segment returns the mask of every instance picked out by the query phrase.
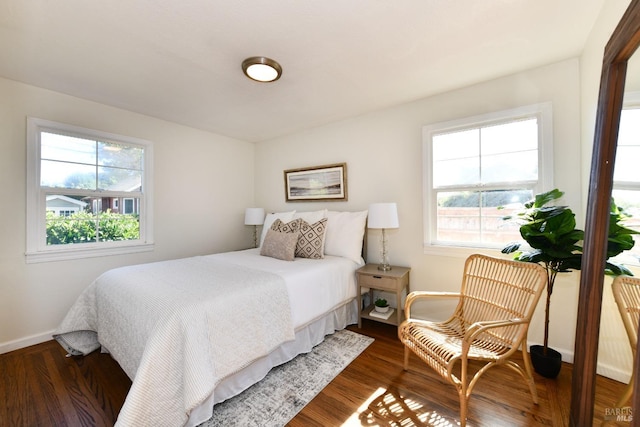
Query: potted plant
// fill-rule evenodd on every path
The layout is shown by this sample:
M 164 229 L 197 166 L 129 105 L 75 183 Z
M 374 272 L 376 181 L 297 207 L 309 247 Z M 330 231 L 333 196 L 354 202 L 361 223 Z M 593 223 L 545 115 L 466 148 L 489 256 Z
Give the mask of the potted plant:
M 513 258 L 520 261 L 538 263 L 547 270 L 547 293 L 545 311 L 544 342 L 542 346 L 532 344 L 530 351 L 535 371 L 548 378 L 554 378 L 558 375 L 561 365 L 561 353 L 548 347 L 550 303 L 557 274 L 581 269 L 583 230 L 576 228 L 575 214 L 566 206 L 548 205 L 561 197 L 564 193 L 557 189 L 536 195 L 534 199 L 526 203 L 523 210 L 515 215 L 520 224 L 520 234 L 529 247 L 527 250 L 521 250 L 522 242 L 513 242 L 501 249 L 504 254 L 514 253 Z M 606 266 L 605 273 L 613 275 L 625 274 L 633 275 L 626 267 L 613 263 L 607 260 L 631 248 L 635 245 L 631 234 L 638 233 L 619 224 L 625 217 L 612 199 L 611 203 Z M 512 219 L 514 216 L 508 216 L 503 219 Z
M 375 311 L 382 313 L 386 313 L 389 309 L 389 306 L 387 300 L 383 298 L 377 298 L 374 303 L 374 307 Z

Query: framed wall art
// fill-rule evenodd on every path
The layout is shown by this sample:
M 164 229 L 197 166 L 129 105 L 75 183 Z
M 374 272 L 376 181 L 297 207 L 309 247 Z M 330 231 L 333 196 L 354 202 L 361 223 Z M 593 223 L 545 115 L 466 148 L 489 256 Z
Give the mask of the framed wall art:
M 284 176 L 286 201 L 347 201 L 347 168 L 346 163 L 333 164 L 307 168 L 284 170 Z

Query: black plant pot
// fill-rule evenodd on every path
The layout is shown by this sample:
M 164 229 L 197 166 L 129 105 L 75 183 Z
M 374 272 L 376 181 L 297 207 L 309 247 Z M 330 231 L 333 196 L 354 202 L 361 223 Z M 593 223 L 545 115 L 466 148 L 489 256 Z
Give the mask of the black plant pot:
M 556 378 L 560 371 L 562 363 L 562 357 L 560 353 L 551 348 L 547 348 L 547 355 L 544 354 L 544 347 L 541 345 L 531 345 L 530 350 L 531 360 L 535 371 L 539 374 L 546 378 Z

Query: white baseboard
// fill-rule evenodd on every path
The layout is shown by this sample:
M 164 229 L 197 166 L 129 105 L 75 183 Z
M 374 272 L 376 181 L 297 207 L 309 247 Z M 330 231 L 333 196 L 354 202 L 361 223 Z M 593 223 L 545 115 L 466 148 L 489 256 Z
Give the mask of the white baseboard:
M 596 369 L 597 374 L 606 377 L 626 384 L 630 379 L 630 373 L 620 369 L 619 367 L 612 366 L 608 364 L 604 364 L 598 361 Z M 568 350 L 555 347 L 552 348 L 562 354 L 562 361 L 568 363 L 573 364 L 574 360 L 574 355 L 573 351 Z M 528 342 L 529 346 L 537 344 L 538 345 L 542 345 L 542 343 Z
M 6 353 L 33 345 L 42 343 L 53 339 L 52 336 L 54 332 L 53 330 L 40 334 L 26 337 L 16 340 L 3 343 L 0 343 L 0 354 Z
M 597 368 L 597 373 L 602 376 L 627 384 L 630 380 L 631 374 L 630 372 L 626 372 L 617 367 L 605 364 L 598 363 Z

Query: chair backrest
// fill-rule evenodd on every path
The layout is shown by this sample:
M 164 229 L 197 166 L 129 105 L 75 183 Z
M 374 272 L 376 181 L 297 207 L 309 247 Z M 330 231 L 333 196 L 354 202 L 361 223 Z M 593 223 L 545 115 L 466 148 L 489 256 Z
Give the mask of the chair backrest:
M 638 330 L 640 319 L 640 279 L 628 276 L 618 276 L 613 280 L 612 288 L 614 299 L 617 305 L 632 348 L 633 353 L 635 357 L 638 336 Z
M 467 327 L 471 324 L 478 321 L 503 320 L 518 318 L 530 321 L 541 294 L 546 285 L 547 277 L 546 270 L 537 264 L 511 260 L 500 259 L 478 254 L 473 254 L 466 260 L 461 290 L 462 298 L 456 309 L 454 316 Z M 528 324 L 521 326 L 495 329 L 491 331 L 492 338 L 508 346 L 519 342 L 527 332 Z

